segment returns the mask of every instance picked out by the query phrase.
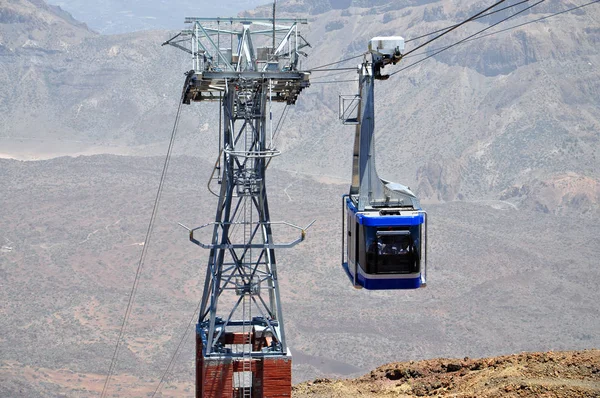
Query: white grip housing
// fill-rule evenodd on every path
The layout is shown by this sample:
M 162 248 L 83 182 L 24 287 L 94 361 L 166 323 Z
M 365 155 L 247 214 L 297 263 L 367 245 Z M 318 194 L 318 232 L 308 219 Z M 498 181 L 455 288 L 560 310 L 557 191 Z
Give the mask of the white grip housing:
M 386 55 L 390 56 L 394 54 L 397 48 L 401 52 L 404 50 L 405 44 L 404 38 L 400 36 L 390 36 L 388 37 L 376 37 L 372 38 L 369 42 L 369 52 L 382 55 Z

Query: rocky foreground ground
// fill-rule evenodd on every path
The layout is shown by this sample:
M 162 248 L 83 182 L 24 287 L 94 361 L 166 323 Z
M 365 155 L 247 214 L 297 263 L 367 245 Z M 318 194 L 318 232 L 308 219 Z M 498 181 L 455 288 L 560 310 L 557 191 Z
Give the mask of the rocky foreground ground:
M 310 397 L 420 397 L 435 397 L 440 396 L 481 398 L 486 397 L 554 397 L 552 398 L 600 397 L 600 349 L 580 351 L 533 353 L 524 353 L 497 357 L 478 359 L 465 358 L 461 360 L 449 359 L 437 359 L 394 363 L 382 366 L 359 378 L 351 380 L 341 380 L 319 379 L 293 386 L 293 398 Z

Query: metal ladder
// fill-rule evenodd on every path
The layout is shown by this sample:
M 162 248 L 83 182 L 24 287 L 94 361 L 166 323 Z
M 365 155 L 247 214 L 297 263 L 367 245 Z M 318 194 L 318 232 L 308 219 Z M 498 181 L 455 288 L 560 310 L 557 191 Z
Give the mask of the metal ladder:
M 242 354 L 242 383 L 240 383 L 242 393 L 241 398 L 251 398 L 252 394 L 252 324 L 244 322 L 244 324 L 242 332 L 244 336 Z M 243 310 L 243 319 L 251 319 L 251 307 L 252 303 L 251 296 L 252 292 L 246 292 L 244 296 L 242 304 Z
M 242 378 L 241 389 L 242 393 L 241 398 L 251 398 L 252 394 L 252 323 L 252 296 L 253 292 L 252 279 L 252 249 L 248 249 L 242 260 L 243 272 L 247 274 L 244 283 L 247 283 L 244 290 L 242 302 L 242 318 L 244 322 L 242 329 L 243 338 L 242 359 Z M 245 243 L 249 240 L 252 233 L 253 207 L 250 202 L 252 197 L 248 195 L 244 200 L 244 216 L 245 222 L 243 226 L 244 231 L 243 233 Z M 252 129 L 247 129 L 245 133 L 245 150 L 249 151 L 253 142 Z

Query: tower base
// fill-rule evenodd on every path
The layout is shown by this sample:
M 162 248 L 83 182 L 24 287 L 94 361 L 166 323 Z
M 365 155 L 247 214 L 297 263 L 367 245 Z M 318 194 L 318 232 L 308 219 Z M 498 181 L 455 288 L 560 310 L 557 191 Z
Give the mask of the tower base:
M 200 334 L 196 333 L 196 398 L 241 398 L 245 397 L 260 398 L 290 398 L 292 389 L 291 376 L 292 357 L 288 350 L 287 355 L 258 355 L 242 358 L 234 354 L 222 354 L 215 356 L 205 357 L 203 351 L 203 344 Z M 233 344 L 241 343 L 246 338 L 240 333 L 230 333 L 225 337 Z

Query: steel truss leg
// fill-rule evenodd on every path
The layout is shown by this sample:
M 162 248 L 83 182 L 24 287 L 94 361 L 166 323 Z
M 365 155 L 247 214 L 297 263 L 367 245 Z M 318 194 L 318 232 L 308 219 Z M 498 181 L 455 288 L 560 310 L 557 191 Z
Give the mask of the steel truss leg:
M 258 355 L 286 355 L 287 351 L 277 275 L 275 253 L 273 248 L 251 249 L 250 245 L 274 243 L 268 204 L 265 180 L 267 144 L 266 111 L 269 89 L 269 81 L 239 80 L 228 82 L 222 101 L 223 126 L 223 149 L 221 186 L 211 243 L 217 247 L 210 250 L 198 327 L 203 339 L 203 356 L 222 355 L 233 351 L 225 345 L 236 346 L 227 340 L 228 332 L 242 327 L 244 331 L 259 327 L 263 336 L 273 336 L 268 347 L 262 346 L 259 352 L 243 343 L 244 357 Z M 241 243 L 245 244 L 243 248 L 226 247 Z M 268 294 L 268 299 L 263 298 L 263 290 Z M 233 291 L 239 297 L 232 296 Z

